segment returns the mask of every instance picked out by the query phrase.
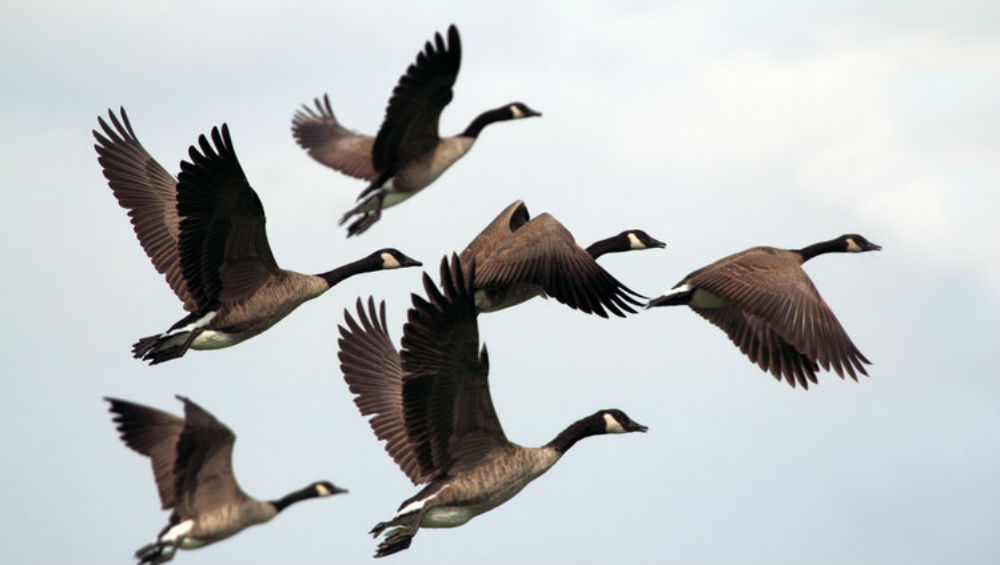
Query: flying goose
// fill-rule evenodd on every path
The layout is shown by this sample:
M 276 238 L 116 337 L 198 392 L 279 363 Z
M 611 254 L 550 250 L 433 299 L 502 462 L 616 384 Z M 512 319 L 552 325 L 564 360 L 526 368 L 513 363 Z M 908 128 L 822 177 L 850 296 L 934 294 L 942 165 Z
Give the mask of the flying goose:
M 342 127 L 334 115 L 328 95 L 324 94 L 323 102 L 314 98 L 315 110 L 305 105 L 293 116 L 292 131 L 297 141 L 315 160 L 347 175 L 367 181 L 369 185 L 358 195 L 358 204 L 342 216 L 341 225 L 357 214 L 362 216 L 348 226 L 348 236 L 361 234 L 379 219 L 382 209 L 400 203 L 429 185 L 471 149 L 481 131 L 491 123 L 542 115 L 520 102 L 513 102 L 481 113 L 458 136 L 439 137 L 439 118 L 442 110 L 453 98 L 452 90 L 461 64 L 461 44 L 457 27 L 450 25 L 447 46 L 440 33 L 436 33 L 433 44 L 429 41 L 399 80 L 388 103 L 383 121 L 375 138 Z
M 415 295 L 403 330 L 402 351 L 397 352 L 388 335 L 384 301 L 377 307 L 370 297 L 366 309 L 358 298 L 357 321 L 345 309 L 345 325 L 340 326 L 339 358 L 344 376 L 362 416 L 374 415 L 369 422 L 377 438 L 386 441 L 385 449 L 413 483 L 428 485 L 402 504 L 394 517 L 375 526 L 370 532 L 375 536 L 392 527 L 377 549 L 376 558 L 406 549 L 420 527 L 456 527 L 510 499 L 559 460 L 580 439 L 594 435 L 648 430 L 617 409 L 600 410 L 571 424 L 546 445 L 534 448 L 520 446 L 507 440 L 493 406 L 487 381 L 488 361 L 485 345 L 480 349 L 472 285 L 458 259 L 449 266 L 446 259 L 441 264 L 442 294 L 425 273 L 423 281 L 427 299 Z
M 477 306 L 481 312 L 490 312 L 513 306 L 536 296 L 551 296 L 572 308 L 607 318 L 606 309 L 619 316 L 624 316 L 623 311 L 636 313 L 629 305 L 641 305 L 630 296 L 640 297 L 596 263 L 595 259 L 604 253 L 663 247 L 664 243 L 657 241 L 641 230 L 629 230 L 610 238 L 596 242 L 585 250 L 576 243 L 572 234 L 557 220 L 546 212 L 532 219 L 524 202 L 518 199 L 507 207 L 469 243 L 460 256 L 462 264 L 468 266 L 475 260 L 477 267 L 475 281 Z
M 153 542 L 139 549 L 135 555 L 141 565 L 163 563 L 173 558 L 178 548 L 195 549 L 227 538 L 250 526 L 267 522 L 291 504 L 304 500 L 348 492 L 327 481 L 319 481 L 271 502 L 253 499 L 240 489 L 232 471 L 232 450 L 236 437 L 230 429 L 202 408 L 185 397 L 176 396 L 184 404 L 185 418 L 146 406 L 114 398 L 107 398 L 121 439 L 131 449 L 150 458 L 163 509 L 173 509 L 168 523 Z
M 671 290 L 649 302 L 647 307 L 686 305 L 713 324 L 721 328 L 749 359 L 780 380 L 784 378 L 792 386 L 818 382 L 815 374 L 821 365 L 826 370 L 832 369 L 843 379 L 845 372 L 857 381 L 856 371 L 867 376 L 863 363 L 871 363 L 856 347 L 801 266 L 803 262 L 823 253 L 878 251 L 881 247 L 856 234 L 846 234 L 831 240 L 817 243 L 798 250 L 759 246 L 723 258 L 688 275 Z
M 212 146 L 203 134 L 199 139 L 200 150 L 193 146 L 189 149 L 190 162 L 183 161 L 176 181 L 149 154 L 136 137 L 123 107 L 120 119 L 109 110 L 110 124 L 98 117 L 103 134 L 94 130 L 99 163 L 119 204 L 129 212 L 137 238 L 158 271 L 163 274 L 189 314 L 164 333 L 142 338 L 133 347 L 134 356 L 155 364 L 183 356 L 188 349 L 214 349 L 235 345 L 268 329 L 304 302 L 316 297 L 349 276 L 377 270 L 422 265 L 395 249 L 381 249 L 362 259 L 314 276 L 278 268 L 266 238 L 264 207 L 239 166 L 227 126 L 212 129 Z

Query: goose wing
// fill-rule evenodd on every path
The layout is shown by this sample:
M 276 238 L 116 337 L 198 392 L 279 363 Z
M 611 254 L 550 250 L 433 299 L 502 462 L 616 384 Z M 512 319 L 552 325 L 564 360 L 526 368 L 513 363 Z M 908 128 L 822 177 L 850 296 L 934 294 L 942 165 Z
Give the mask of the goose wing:
M 403 390 L 404 417 L 409 438 L 421 467 L 427 475 L 457 473 L 474 466 L 492 451 L 509 445 L 493 406 L 488 383 L 488 358 L 485 346 L 480 349 L 472 277 L 465 277 L 459 260 L 455 257 L 449 266 L 446 258 L 441 261 L 441 292 L 426 273 L 422 280 L 428 299 L 413 295 L 413 307 L 409 310 L 402 340 L 401 362 L 404 373 Z M 474 277 L 475 265 L 468 268 Z
M 175 505 L 174 472 L 178 440 L 184 428 L 184 420 L 172 414 L 149 407 L 124 400 L 105 397 L 110 404 L 109 411 L 115 415 L 113 420 L 123 442 L 131 449 L 150 458 L 154 476 L 163 510 L 171 508 Z
M 315 109 L 305 105 L 295 113 L 292 123 L 292 132 L 298 144 L 305 149 L 315 160 L 344 174 L 371 182 L 375 180 L 377 175 L 372 165 L 372 150 L 375 138 L 371 136 L 361 134 L 344 127 L 338 122 L 332 110 L 328 95 L 324 94 L 323 100 L 314 99 Z
M 515 232 L 530 221 L 530 215 L 523 201 L 518 200 L 508 206 L 468 244 L 459 256 L 461 263 L 466 269 L 474 262 L 478 265 L 482 265 L 493 252 Z
M 722 298 L 747 315 L 741 320 L 734 316 L 722 317 L 695 310 L 726 331 L 738 345 L 753 336 L 764 349 L 756 361 L 769 360 L 763 367 L 773 373 L 777 371 L 788 379 L 797 378 L 798 371 L 783 370 L 781 359 L 795 359 L 783 350 L 785 342 L 808 359 L 828 370 L 832 369 L 842 378 L 846 373 L 856 380 L 858 373 L 868 375 L 862 364 L 869 362 L 853 343 L 792 252 L 760 246 L 696 272 L 687 281 L 692 286 L 704 289 Z M 800 359 L 793 366 L 804 371 L 810 366 Z
M 409 440 L 403 414 L 403 372 L 399 355 L 389 338 L 385 315 L 385 301 L 381 302 L 376 312 L 374 299 L 369 298 L 366 311 L 359 297 L 356 304 L 357 321 L 345 309 L 345 325 L 339 326 L 340 333 L 338 357 L 345 380 L 355 397 L 354 401 L 363 416 L 374 415 L 369 422 L 377 438 L 386 442 L 385 449 L 408 478 L 417 485 L 433 478 L 420 466 L 413 446 Z
M 267 240 L 263 207 L 256 193 L 249 184 L 235 154 L 228 128 L 224 123 L 221 129 L 213 128 L 210 142 L 203 134 L 199 139 L 199 147 L 192 146 L 189 151 L 190 162 L 182 161 L 177 187 L 178 209 L 181 216 L 180 237 L 181 266 L 190 291 L 197 299 L 201 308 L 211 308 L 216 301 L 236 302 L 251 295 L 272 276 L 280 273 Z
M 820 369 L 817 364 L 790 344 L 764 319 L 730 306 L 714 308 L 693 308 L 697 313 L 724 331 L 738 348 L 763 370 L 769 372 L 780 380 L 784 378 L 792 387 L 797 383 L 807 389 L 810 382 L 817 383 L 816 372 Z
M 137 139 L 124 108 L 120 108 L 120 118 L 109 109 L 108 115 L 110 124 L 102 118 L 97 118 L 103 134 L 94 129 L 95 147 L 103 173 L 120 205 L 128 211 L 134 231 L 142 247 L 158 272 L 164 275 L 170 287 L 183 303 L 186 311 L 195 311 L 198 304 L 188 291 L 181 267 L 178 249 L 179 231 L 179 217 L 177 212 L 176 181 L 146 150 Z
M 177 442 L 177 456 L 175 466 L 176 511 L 181 518 L 189 517 L 227 505 L 246 497 L 239 487 L 233 474 L 231 459 L 235 436 L 230 429 L 198 405 L 184 397 L 177 396 L 184 403 L 185 413 L 184 428 Z
M 475 282 L 477 288 L 525 283 L 538 284 L 549 295 L 572 308 L 607 317 L 606 309 L 616 315 L 624 317 L 624 312 L 636 313 L 630 306 L 640 305 L 632 296 L 641 296 L 622 284 L 595 261 L 584 249 L 577 245 L 571 233 L 551 215 L 544 213 L 534 218 L 497 246 L 478 267 Z
M 400 78 L 388 103 L 384 120 L 375 138 L 372 154 L 373 168 L 383 174 L 394 173 L 393 167 L 433 150 L 440 139 L 438 125 L 441 112 L 453 97 L 452 89 L 459 71 L 461 59 L 461 44 L 457 29 L 453 24 L 447 31 L 448 39 L 447 46 L 440 33 L 436 33 L 433 43 L 428 40 L 423 51 L 418 54 L 416 60 Z

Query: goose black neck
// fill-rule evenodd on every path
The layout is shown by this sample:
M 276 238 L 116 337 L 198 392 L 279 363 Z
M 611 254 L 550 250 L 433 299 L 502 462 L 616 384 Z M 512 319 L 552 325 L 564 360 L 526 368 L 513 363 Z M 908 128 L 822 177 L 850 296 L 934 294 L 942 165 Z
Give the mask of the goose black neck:
M 561 432 L 551 441 L 546 445 L 553 448 L 561 454 L 563 454 L 576 444 L 581 439 L 594 435 L 605 433 L 605 423 L 603 419 L 597 416 L 592 415 L 574 422 Z
M 359 274 L 376 270 L 381 268 L 381 263 L 377 260 L 373 261 L 371 257 L 367 257 L 317 275 L 326 281 L 330 288 L 350 277 Z
M 507 120 L 511 118 L 510 110 L 506 108 L 497 108 L 499 109 L 489 110 L 482 113 L 473 120 L 462 134 L 465 137 L 477 138 L 480 133 L 486 126 L 499 121 Z
M 628 249 L 628 247 L 623 249 L 620 240 L 620 236 L 615 236 L 609 238 L 597 241 L 586 248 L 587 253 L 593 258 L 596 259 L 604 254 L 624 251 Z
M 816 243 L 801 249 L 797 251 L 803 256 L 803 262 L 807 261 L 812 258 L 822 254 L 833 252 L 846 252 L 846 248 L 840 238 L 832 240 Z
M 313 485 L 311 485 L 302 489 L 292 492 L 277 500 L 269 501 L 279 513 L 292 504 L 305 500 L 317 497 L 318 493 L 316 489 Z

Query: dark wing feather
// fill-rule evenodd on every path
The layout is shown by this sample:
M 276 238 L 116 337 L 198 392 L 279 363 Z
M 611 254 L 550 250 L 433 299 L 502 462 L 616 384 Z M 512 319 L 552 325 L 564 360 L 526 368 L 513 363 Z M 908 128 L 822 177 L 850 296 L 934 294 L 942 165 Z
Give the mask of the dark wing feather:
M 245 498 L 233 475 L 231 460 L 235 436 L 231 430 L 209 413 L 187 398 L 177 396 L 185 404 L 185 416 L 184 429 L 178 440 L 175 472 L 176 512 L 182 519 L 215 509 Z
M 722 329 L 747 357 L 764 371 L 768 371 L 779 380 L 783 378 L 792 386 L 798 384 L 807 390 L 809 382 L 818 383 L 816 373 L 820 368 L 815 362 L 797 350 L 772 328 L 765 320 L 730 306 L 715 308 L 693 308 L 693 310 L 716 326 Z
M 181 266 L 190 291 L 197 299 L 201 309 L 211 309 L 216 302 L 236 302 L 251 295 L 270 277 L 280 272 L 267 241 L 264 210 L 258 196 L 249 184 L 235 154 L 228 128 L 224 123 L 221 129 L 212 128 L 212 146 L 203 134 L 199 139 L 200 151 L 194 145 L 189 149 L 190 162 L 183 161 L 178 179 L 178 210 L 181 216 L 180 237 Z
M 548 213 L 538 216 L 519 229 L 494 249 L 477 269 L 476 288 L 501 287 L 519 283 L 539 284 L 548 295 L 573 308 L 607 317 L 605 309 L 621 317 L 624 312 L 636 313 L 631 307 L 640 305 L 632 296 L 642 297 L 622 284 L 595 261 L 584 249 L 577 245 L 572 234 Z
M 188 291 L 182 272 L 178 250 L 179 228 L 176 193 L 176 181 L 142 146 L 132 128 L 125 110 L 120 108 L 121 119 L 109 110 L 110 125 L 102 118 L 97 118 L 103 134 L 94 130 L 93 134 L 98 143 L 94 146 L 99 156 L 98 161 L 113 193 L 121 206 L 127 210 L 137 238 L 158 272 L 163 275 L 188 312 L 197 309 L 197 303 Z
M 856 380 L 858 373 L 868 375 L 862 363 L 870 363 L 853 343 L 800 264 L 794 252 L 764 247 L 759 247 L 723 260 L 710 268 L 704 268 L 688 279 L 688 284 L 708 291 L 728 301 L 732 306 L 758 319 L 762 323 L 749 323 L 738 331 L 757 331 L 758 339 L 768 351 L 763 354 L 772 360 L 761 367 L 772 372 L 778 371 L 788 379 L 798 379 L 800 384 L 805 384 L 797 375 L 799 369 L 805 370 L 808 365 L 792 362 L 792 370 L 779 368 L 791 354 L 782 351 L 782 342 L 787 343 L 807 359 L 844 377 L 846 373 Z M 764 326 L 777 335 L 763 334 Z
M 345 310 L 345 326 L 340 326 L 339 350 L 338 355 L 342 372 L 351 392 L 355 395 L 354 401 L 363 416 L 374 415 L 369 422 L 377 438 L 386 441 L 385 449 L 410 480 L 418 485 L 433 478 L 418 464 L 414 450 L 408 438 L 403 415 L 403 373 L 399 355 L 389 338 L 385 315 L 385 302 L 381 302 L 376 312 L 374 299 L 369 298 L 367 313 L 359 297 L 356 305 L 357 321 Z
M 448 45 L 437 32 L 433 43 L 428 41 L 414 62 L 400 78 L 388 103 L 384 120 L 375 138 L 372 154 L 374 169 L 384 174 L 395 174 L 392 166 L 406 162 L 433 149 L 440 140 L 438 126 L 441 111 L 451 101 L 453 94 L 452 89 L 459 71 L 461 59 L 461 44 L 457 29 L 453 25 L 448 28 Z
M 373 182 L 377 176 L 372 164 L 372 151 L 375 137 L 360 134 L 344 127 L 338 122 L 332 110 L 328 95 L 324 94 L 323 100 L 314 99 L 315 109 L 305 105 L 295 113 L 292 123 L 292 132 L 298 144 L 305 149 L 317 161 L 349 176 Z
M 162 508 L 167 510 L 175 505 L 174 480 L 174 471 L 178 440 L 184 428 L 184 420 L 174 415 L 146 406 L 115 398 L 105 398 L 110 404 L 109 411 L 115 414 L 113 420 L 123 442 L 131 449 L 150 458 Z
M 509 445 L 494 409 L 488 386 L 488 362 L 485 347 L 480 351 L 472 284 L 464 278 L 460 261 L 454 257 L 449 269 L 447 259 L 442 260 L 441 273 L 442 294 L 425 273 L 423 281 L 427 299 L 413 295 L 413 306 L 409 311 L 402 341 L 401 361 L 404 373 L 403 391 L 405 420 L 410 440 L 425 475 L 444 474 L 473 466 L 494 449 Z

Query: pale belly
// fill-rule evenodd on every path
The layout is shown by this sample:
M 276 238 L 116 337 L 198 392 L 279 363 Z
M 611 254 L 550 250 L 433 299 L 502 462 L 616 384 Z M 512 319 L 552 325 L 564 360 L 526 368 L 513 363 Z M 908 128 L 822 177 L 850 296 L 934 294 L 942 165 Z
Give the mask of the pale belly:
M 202 350 L 220 349 L 235 345 L 253 337 L 267 330 L 276 324 L 302 304 L 305 300 L 293 300 L 279 305 L 269 305 L 265 307 L 259 307 L 255 304 L 248 304 L 240 307 L 245 311 L 258 313 L 259 317 L 253 317 L 245 322 L 217 329 L 204 329 L 191 344 L 191 349 Z

